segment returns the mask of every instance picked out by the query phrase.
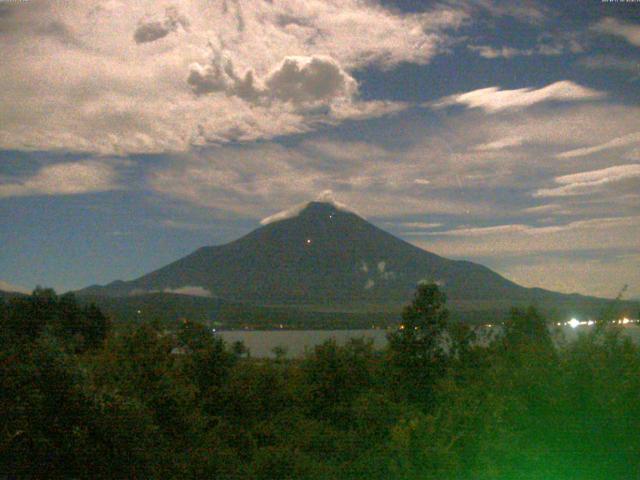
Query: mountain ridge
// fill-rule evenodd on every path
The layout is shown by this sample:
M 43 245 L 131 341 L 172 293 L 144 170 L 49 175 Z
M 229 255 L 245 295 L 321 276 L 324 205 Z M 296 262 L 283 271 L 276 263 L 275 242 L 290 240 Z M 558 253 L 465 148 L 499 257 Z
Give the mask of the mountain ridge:
M 543 289 L 522 287 L 482 265 L 464 260 L 451 260 L 415 246 L 375 226 L 356 214 L 328 202 L 310 202 L 293 215 L 270 222 L 227 244 L 203 247 L 167 265 L 131 281 L 117 281 L 105 286 L 94 286 L 78 291 L 79 295 L 118 297 L 161 292 L 174 293 L 181 290 L 196 289 L 201 293 L 208 292 L 210 297 L 255 305 L 344 310 L 376 305 L 402 305 L 411 297 L 417 283 L 424 280 L 439 282 L 453 307 L 471 311 L 497 306 L 505 310 L 512 305 L 537 304 L 598 304 L 609 300 L 575 294 L 564 294 Z

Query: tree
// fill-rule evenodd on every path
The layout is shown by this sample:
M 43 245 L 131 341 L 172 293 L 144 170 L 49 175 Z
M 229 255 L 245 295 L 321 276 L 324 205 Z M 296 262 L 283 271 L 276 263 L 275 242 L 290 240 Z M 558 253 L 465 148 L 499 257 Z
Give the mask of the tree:
M 85 308 L 83 312 L 84 317 L 83 334 L 86 348 L 96 348 L 103 343 L 111 327 L 111 321 L 96 305 L 92 304 Z
M 510 347 L 521 346 L 525 344 L 534 345 L 540 348 L 547 349 L 551 349 L 553 345 L 546 321 L 534 307 L 531 306 L 526 309 L 513 308 L 509 319 L 505 322 L 504 329 L 504 339 Z
M 333 338 L 315 347 L 313 353 L 307 356 L 301 366 L 303 377 L 307 390 L 304 404 L 314 418 L 326 419 L 345 428 L 352 418 L 351 411 L 351 405 L 356 397 L 370 386 L 373 380 L 371 371 L 373 354 L 372 342 L 361 339 L 352 339 L 344 346 L 338 346 Z
M 412 303 L 404 308 L 402 315 L 402 323 L 396 331 L 388 335 L 390 360 L 396 371 L 396 379 L 398 386 L 403 387 L 406 394 L 414 400 L 428 401 L 431 396 L 431 389 L 434 381 L 444 373 L 448 356 L 445 350 L 445 345 L 449 315 L 446 305 L 446 296 L 435 283 L 419 283 Z

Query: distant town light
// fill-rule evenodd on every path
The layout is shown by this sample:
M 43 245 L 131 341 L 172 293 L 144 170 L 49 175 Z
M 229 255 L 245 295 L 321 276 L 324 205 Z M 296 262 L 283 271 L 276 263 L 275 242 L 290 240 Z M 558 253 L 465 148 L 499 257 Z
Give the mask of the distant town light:
M 575 318 L 572 318 L 568 323 L 569 326 L 574 329 L 582 323 Z
M 312 240 L 308 238 L 307 240 L 306 238 L 306 243 L 309 244 L 313 243 L 312 242 Z

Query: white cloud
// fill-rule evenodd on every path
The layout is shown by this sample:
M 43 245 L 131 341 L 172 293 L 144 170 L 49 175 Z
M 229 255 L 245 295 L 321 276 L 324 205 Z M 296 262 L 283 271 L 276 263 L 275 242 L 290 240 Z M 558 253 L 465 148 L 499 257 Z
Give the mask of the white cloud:
M 0 198 L 5 197 L 43 195 L 69 195 L 108 191 L 118 188 L 118 175 L 113 166 L 102 160 L 86 160 L 84 161 L 60 163 L 44 166 L 33 175 L 24 179 L 0 183 Z
M 517 48 L 506 46 L 495 47 L 488 45 L 468 45 L 468 49 L 477 53 L 482 57 L 488 59 L 495 59 L 500 58 L 509 59 L 521 56 L 532 56 L 536 55 L 547 56 L 554 56 L 569 53 L 578 53 L 583 51 L 583 47 L 579 41 L 571 35 L 557 38 L 552 38 L 546 41 L 541 41 L 530 48 Z
M 393 214 L 450 213 L 458 215 L 488 211 L 485 202 L 475 200 L 471 202 L 441 194 L 437 188 L 426 189 L 413 181 L 433 170 L 440 170 L 442 165 L 431 162 L 431 158 L 438 159 L 440 151 L 432 148 L 427 156 L 421 147 L 405 153 L 400 162 L 397 153 L 387 151 L 374 161 L 366 156 L 347 159 L 339 152 L 348 150 L 352 144 L 348 142 L 335 142 L 332 148 L 325 142 L 287 147 L 272 143 L 262 143 L 254 146 L 230 147 L 222 146 L 187 156 L 178 156 L 172 164 L 151 170 L 147 179 L 148 187 L 157 193 L 228 214 L 232 213 L 255 218 L 272 215 L 274 211 L 290 209 L 292 205 L 302 206 L 325 190 L 332 190 L 340 201 L 362 215 L 388 216 Z M 336 156 L 330 155 L 332 151 L 338 152 Z
M 533 50 L 525 50 L 503 46 L 498 48 L 486 45 L 469 45 L 467 49 L 478 53 L 481 57 L 489 59 L 502 58 L 512 58 L 518 56 L 528 56 L 533 54 Z
M 521 146 L 524 142 L 524 139 L 520 137 L 508 137 L 475 146 L 475 150 L 482 151 L 487 151 L 507 149 L 508 148 Z
M 443 224 L 442 223 L 434 222 L 400 222 L 399 225 L 406 228 L 427 229 L 437 228 L 442 226 Z
M 640 178 L 640 164 L 630 164 L 626 165 L 620 165 L 597 170 L 584 172 L 556 177 L 554 182 L 563 186 L 549 189 L 539 189 L 534 194 L 535 197 L 559 197 L 573 195 L 582 195 L 590 193 L 605 185 L 624 180 L 634 178 Z
M 166 293 L 171 293 L 183 295 L 212 298 L 211 292 L 207 289 L 203 287 L 197 286 L 182 286 L 184 287 L 174 288 L 176 289 L 166 288 L 162 291 Z
M 297 217 L 309 204 L 309 202 L 305 202 L 274 214 L 262 219 L 260 222 L 261 225 L 265 225 L 284 220 Z M 334 206 L 336 209 L 354 213 L 354 211 L 342 203 L 336 200 L 334 194 L 331 190 L 325 190 L 314 200 L 318 202 L 328 203 Z
M 615 138 L 611 140 L 601 144 L 589 147 L 585 147 L 571 150 L 556 155 L 557 158 L 570 158 L 584 156 L 603 151 L 608 149 L 628 146 L 631 145 L 640 144 L 640 132 L 635 132 L 630 134 Z
M 569 102 L 599 99 L 605 96 L 604 93 L 582 86 L 570 81 L 560 81 L 538 89 L 526 88 L 511 90 L 502 90 L 498 87 L 491 87 L 480 89 L 465 93 L 455 94 L 444 98 L 432 104 L 433 108 L 441 108 L 457 104 L 466 106 L 468 108 L 479 108 L 488 113 L 495 113 L 505 110 L 522 109 L 542 102 L 557 101 Z
M 632 45 L 640 47 L 640 24 L 624 21 L 611 17 L 607 17 L 595 24 L 592 28 L 596 31 L 600 33 L 616 36 L 622 38 Z
M 0 21 L 0 40 L 3 46 L 3 74 L 0 80 L 0 148 L 26 150 L 68 150 L 106 154 L 115 153 L 185 151 L 195 145 L 263 139 L 313 130 L 324 124 L 379 116 L 397 111 L 405 106 L 382 99 L 359 100 L 353 70 L 365 67 L 389 68 L 402 62 L 426 64 L 451 44 L 450 34 L 470 16 L 462 7 L 434 7 L 424 13 L 406 14 L 372 3 L 349 0 L 256 2 L 220 4 L 204 0 L 176 0 L 169 8 L 151 0 L 128 2 L 109 0 L 69 0 L 62 9 L 53 2 L 23 2 L 8 6 Z
M 534 226 L 523 224 L 509 224 L 484 227 L 462 227 L 442 232 L 420 232 L 409 237 L 423 239 L 413 242 L 421 247 L 441 255 L 467 258 L 477 256 L 501 258 L 501 256 L 531 254 L 538 252 L 573 252 L 586 251 L 637 250 L 637 239 L 640 235 L 640 216 L 626 216 L 624 217 L 606 217 L 575 221 L 547 226 Z
M 552 157 L 559 153 L 589 145 L 609 142 L 613 138 L 635 133 L 637 129 L 637 118 L 640 113 L 640 108 L 632 105 L 623 105 L 606 102 L 596 103 L 567 103 L 550 108 L 543 104 L 538 108 L 521 111 L 505 110 L 501 115 L 485 116 L 482 111 L 468 110 L 448 118 L 450 127 L 464 132 L 469 139 L 464 143 L 462 139 L 457 143 L 476 145 L 502 142 L 506 139 L 521 139 L 523 149 L 518 149 L 518 153 L 536 150 L 539 158 L 531 161 L 542 162 L 541 154 L 547 157 Z M 485 152 L 495 155 L 500 151 L 494 150 Z M 546 164 L 545 168 L 551 168 L 559 162 L 552 164 Z M 514 155 L 516 151 L 510 151 L 509 155 Z M 603 162 L 612 160 L 603 158 Z
M 545 214 L 554 213 L 558 212 L 562 210 L 562 206 L 556 203 L 552 203 L 550 204 L 546 204 L 530 207 L 525 208 L 521 211 L 524 213 L 537 214 Z
M 536 228 L 521 224 L 510 224 L 506 225 L 501 225 L 485 227 L 463 227 L 445 231 L 433 232 L 404 232 L 403 235 L 414 236 L 432 235 L 437 236 L 462 236 L 466 237 L 489 236 L 507 233 L 533 232 Z
M 614 297 L 625 282 L 635 293 L 640 291 L 640 280 L 638 267 L 637 240 L 640 235 L 640 217 L 633 215 L 624 217 L 604 217 L 560 223 L 548 226 L 539 226 L 523 224 L 508 224 L 485 227 L 461 227 L 444 232 L 422 232 L 418 235 L 407 237 L 417 246 L 447 257 L 471 259 L 488 266 L 520 284 L 531 287 L 542 287 L 569 293 L 577 291 L 584 294 Z

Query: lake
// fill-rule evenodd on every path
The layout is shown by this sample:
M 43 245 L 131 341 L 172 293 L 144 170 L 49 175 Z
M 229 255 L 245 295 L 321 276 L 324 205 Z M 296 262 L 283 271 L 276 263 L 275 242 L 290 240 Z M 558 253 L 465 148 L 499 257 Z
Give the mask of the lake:
M 352 338 L 364 338 L 373 340 L 375 348 L 382 349 L 386 344 L 386 330 L 378 329 L 363 329 L 361 330 L 275 330 L 263 331 L 241 330 L 216 332 L 216 335 L 222 338 L 228 343 L 242 341 L 249 350 L 252 357 L 274 357 L 273 349 L 277 347 L 284 347 L 287 352 L 287 357 L 293 358 L 302 356 L 306 349 L 311 349 L 329 339 L 335 339 L 339 345 L 343 345 Z
M 388 330 L 378 329 L 362 329 L 360 330 L 276 330 L 262 331 L 250 330 L 220 331 L 215 334 L 230 344 L 237 341 L 242 341 L 249 350 L 252 357 L 263 358 L 274 358 L 273 349 L 277 347 L 284 347 L 289 358 L 301 357 L 307 349 L 311 349 L 329 339 L 334 339 L 339 345 L 343 345 L 352 338 L 359 338 L 372 339 L 375 348 L 382 349 L 387 344 L 386 335 Z M 586 332 L 593 327 L 582 325 L 575 328 L 569 326 L 559 327 L 568 341 L 574 340 L 582 333 Z M 629 336 L 636 342 L 640 342 L 640 326 L 628 324 L 623 327 L 624 334 Z M 485 326 L 483 330 L 488 330 Z

